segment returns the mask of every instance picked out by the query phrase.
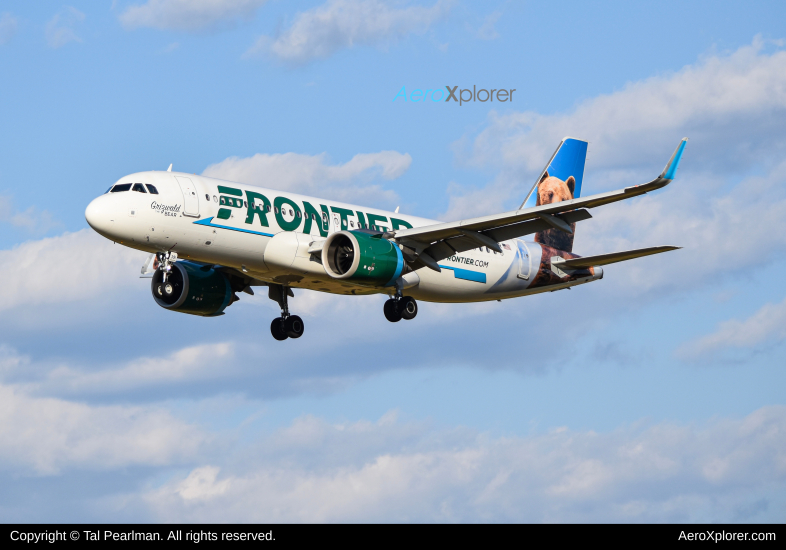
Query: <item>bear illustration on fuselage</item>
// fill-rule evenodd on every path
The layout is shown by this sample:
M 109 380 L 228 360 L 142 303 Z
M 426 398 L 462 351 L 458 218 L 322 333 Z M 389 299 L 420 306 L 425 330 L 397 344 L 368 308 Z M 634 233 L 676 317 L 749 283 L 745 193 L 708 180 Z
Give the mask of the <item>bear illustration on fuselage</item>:
M 557 203 L 574 198 L 575 182 L 575 178 L 571 175 L 564 181 L 556 177 L 552 176 L 546 170 L 538 184 L 536 206 Z M 560 250 L 571 252 L 573 246 L 574 236 L 558 229 L 553 229 L 544 230 L 536 233 L 534 241 Z M 575 222 L 570 226 L 575 232 Z

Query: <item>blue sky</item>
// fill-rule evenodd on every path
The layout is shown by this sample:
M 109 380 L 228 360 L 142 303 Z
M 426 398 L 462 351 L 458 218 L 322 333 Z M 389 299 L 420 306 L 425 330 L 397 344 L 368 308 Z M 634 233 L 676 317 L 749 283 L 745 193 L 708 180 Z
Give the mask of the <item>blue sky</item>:
M 595 521 L 780 522 L 786 515 L 785 295 L 782 283 L 786 245 L 786 30 L 783 3 L 692 2 L 564 4 L 382 1 L 137 0 L 106 2 L 5 2 L 0 9 L 0 409 L 0 520 L 7 521 L 386 521 L 489 522 Z M 669 243 L 683 250 L 608 267 L 602 281 L 567 291 L 491 304 L 422 304 L 416 322 L 391 325 L 382 316 L 380 297 L 344 298 L 298 292 L 290 307 L 305 318 L 307 333 L 299 341 L 274 342 L 267 329 L 278 308 L 263 295 L 245 297 L 218 319 L 173 314 L 156 306 L 138 272 L 146 256 L 102 240 L 84 222 L 85 205 L 123 175 L 140 170 L 173 168 L 445 219 L 492 213 L 519 205 L 559 140 L 566 134 L 590 140 L 583 192 L 597 192 L 650 181 L 661 169 L 683 135 L 690 138 L 677 180 L 662 192 L 596 210 L 577 230 L 575 250 L 582 255 Z M 399 91 L 448 86 L 516 89 L 512 103 L 463 105 L 393 101 Z

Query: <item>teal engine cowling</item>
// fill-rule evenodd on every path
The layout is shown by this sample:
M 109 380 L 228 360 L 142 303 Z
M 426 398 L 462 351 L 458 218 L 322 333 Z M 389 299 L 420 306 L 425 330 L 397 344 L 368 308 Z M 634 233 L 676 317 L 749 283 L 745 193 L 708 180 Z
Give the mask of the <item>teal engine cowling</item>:
M 340 231 L 329 236 L 323 246 L 322 251 L 322 262 L 325 269 L 331 277 L 366 286 L 384 287 L 392 285 L 401 274 L 404 268 L 404 261 L 401 250 L 396 244 L 385 238 L 380 234 L 361 231 Z
M 163 282 L 163 272 L 157 269 L 152 280 L 152 291 L 155 301 L 162 307 L 169 310 L 201 316 L 213 316 L 222 315 L 225 308 L 237 299 L 233 291 L 229 278 L 209 265 L 203 265 L 185 261 L 177 261 L 171 265 L 171 269 L 166 282 Z

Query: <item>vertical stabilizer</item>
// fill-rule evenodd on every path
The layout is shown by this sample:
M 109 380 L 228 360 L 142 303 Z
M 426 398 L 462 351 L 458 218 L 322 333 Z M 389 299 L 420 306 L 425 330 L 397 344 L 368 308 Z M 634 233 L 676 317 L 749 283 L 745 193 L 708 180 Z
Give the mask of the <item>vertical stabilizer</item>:
M 550 160 L 536 181 L 520 208 L 526 208 L 555 203 L 580 197 L 581 194 L 588 142 L 566 136 L 561 142 Z M 535 241 L 560 250 L 572 251 L 574 234 L 556 228 L 542 231 L 535 234 Z M 575 231 L 575 224 L 571 224 L 571 229 Z

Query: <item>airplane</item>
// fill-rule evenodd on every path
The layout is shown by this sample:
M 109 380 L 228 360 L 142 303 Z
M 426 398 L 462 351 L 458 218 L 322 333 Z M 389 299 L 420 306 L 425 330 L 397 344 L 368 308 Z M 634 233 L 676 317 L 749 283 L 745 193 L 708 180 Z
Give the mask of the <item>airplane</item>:
M 226 308 L 239 299 L 237 293 L 254 294 L 253 287 L 268 287 L 268 297 L 280 305 L 281 315 L 271 322 L 271 335 L 278 341 L 303 336 L 304 320 L 288 311 L 294 288 L 344 295 L 387 294 L 382 312 L 388 321 L 413 320 L 418 312 L 418 301 L 458 303 L 499 300 L 564 289 L 602 279 L 604 265 L 674 250 L 677 246 L 658 246 L 586 257 L 572 253 L 576 224 L 592 217 L 588 209 L 645 194 L 667 186 L 674 178 L 687 141 L 684 137 L 659 176 L 648 183 L 583 197 L 581 193 L 588 142 L 568 136 L 562 140 L 518 210 L 450 222 L 443 222 L 365 207 L 180 172 L 150 171 L 125 175 L 87 206 L 85 216 L 89 225 L 102 236 L 124 246 L 151 253 L 142 268 L 142 276 L 150 277 L 154 302 L 168 310 L 206 317 L 222 316 Z

